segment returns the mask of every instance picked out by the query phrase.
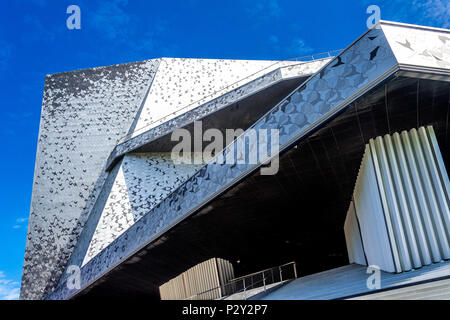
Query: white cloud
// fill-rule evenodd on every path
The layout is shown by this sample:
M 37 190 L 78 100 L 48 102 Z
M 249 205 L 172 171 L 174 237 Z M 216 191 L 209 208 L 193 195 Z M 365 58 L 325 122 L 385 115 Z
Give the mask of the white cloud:
M 298 38 L 294 38 L 291 43 L 291 44 L 288 48 L 288 52 L 291 56 L 292 57 L 298 57 L 306 55 L 312 53 L 313 49 L 306 44 L 303 39 Z
M 19 299 L 20 288 L 20 284 L 18 282 L 8 279 L 3 271 L 0 271 L 0 300 L 15 300 Z
M 417 6 L 419 12 L 422 12 L 423 17 L 436 23 L 436 27 L 450 28 L 450 2 L 447 0 L 431 0 L 423 1 L 415 0 L 413 4 Z
M 252 22 L 252 26 L 255 28 L 259 27 L 262 23 L 266 23 L 280 18 L 283 12 L 283 11 L 278 2 L 278 0 L 261 0 L 257 1 L 251 1 L 249 6 L 244 9 L 248 16 L 248 19 Z

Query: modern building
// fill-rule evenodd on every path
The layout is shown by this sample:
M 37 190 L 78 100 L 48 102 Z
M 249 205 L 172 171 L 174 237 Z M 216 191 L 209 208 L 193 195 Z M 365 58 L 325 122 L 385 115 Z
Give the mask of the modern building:
M 164 58 L 49 75 L 45 81 L 28 232 L 20 299 L 79 299 L 103 296 L 140 296 L 187 299 L 239 299 L 450 298 L 450 185 L 448 175 L 450 159 L 450 30 L 382 21 L 345 48 L 332 54 L 287 61 L 258 61 Z M 214 137 L 225 136 L 234 129 L 236 134 L 213 151 L 212 159 L 179 163 L 173 156 L 183 134 L 188 135 L 193 159 L 211 145 Z M 261 147 L 266 143 L 269 157 L 261 156 Z

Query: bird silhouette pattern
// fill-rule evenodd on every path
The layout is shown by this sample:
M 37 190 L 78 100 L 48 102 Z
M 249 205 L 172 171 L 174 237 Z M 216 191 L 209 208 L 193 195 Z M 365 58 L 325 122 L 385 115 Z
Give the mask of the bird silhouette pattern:
M 101 174 L 107 158 L 121 136 L 126 134 L 147 92 L 150 81 L 155 74 L 159 62 L 150 60 L 106 67 L 54 74 L 46 76 L 40 125 L 28 231 L 21 290 L 21 299 L 40 299 L 53 290 L 76 244 L 95 199 L 102 186 L 96 183 Z
M 174 164 L 169 153 L 137 153 L 125 155 L 120 168 L 110 192 L 96 229 L 88 248 L 83 264 L 84 265 L 132 225 L 135 223 L 165 198 L 199 169 L 202 166 L 198 164 Z

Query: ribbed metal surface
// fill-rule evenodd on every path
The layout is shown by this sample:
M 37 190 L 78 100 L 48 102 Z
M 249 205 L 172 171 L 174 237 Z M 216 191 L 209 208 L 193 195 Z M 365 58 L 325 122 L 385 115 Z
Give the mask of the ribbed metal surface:
M 399 272 L 406 271 L 445 260 L 450 259 L 450 212 L 449 207 L 450 183 L 433 129 L 429 126 L 390 135 L 369 140 L 355 187 L 354 200 L 351 205 L 355 206 L 356 215 L 361 231 L 361 245 L 367 258 L 367 263 L 378 265 L 382 270 Z M 355 260 L 355 249 L 358 255 L 359 242 L 351 241 L 359 231 L 353 222 L 353 228 L 349 227 L 352 215 L 352 208 L 348 213 L 345 229 L 350 260 Z
M 193 299 L 210 300 L 219 298 L 223 295 L 220 289 L 215 289 L 226 283 L 234 277 L 234 273 L 232 264 L 225 260 L 218 258 L 213 258 L 203 262 L 189 269 L 183 273 L 160 286 L 160 295 L 162 300 L 174 300 Z
M 353 239 L 357 240 L 359 235 L 361 244 L 355 243 L 347 243 L 349 253 L 353 250 L 353 255 L 365 257 L 366 263 L 361 264 L 376 265 L 383 270 L 391 272 L 395 271 L 393 260 L 393 256 L 384 218 L 383 213 L 383 198 L 379 196 L 379 185 L 377 182 L 378 176 L 375 168 L 372 154 L 368 145 L 366 149 L 356 183 L 349 214 L 354 209 L 356 221 L 356 227 L 353 223 L 353 228 L 351 233 L 344 229 L 348 241 L 349 235 L 353 233 Z M 353 260 L 360 264 L 361 258 Z M 347 215 L 347 220 L 352 216 Z

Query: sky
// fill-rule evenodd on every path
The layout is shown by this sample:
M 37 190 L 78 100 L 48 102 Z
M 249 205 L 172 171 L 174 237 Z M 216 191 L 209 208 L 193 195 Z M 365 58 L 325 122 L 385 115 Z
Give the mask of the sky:
M 154 1 L 150 0 L 69 0 L 4 0 L 0 15 L 0 140 L 2 144 L 0 163 L 2 170 L 0 182 L 0 300 L 18 298 L 22 269 L 34 172 L 34 166 L 45 74 L 61 72 L 162 57 L 243 59 L 258 59 L 281 60 L 344 48 L 367 30 L 366 22 L 370 15 L 365 11 L 369 5 L 379 5 L 382 19 L 437 27 L 450 28 L 450 0 L 394 0 L 378 1 L 370 0 L 348 1 L 323 0 L 319 1 L 283 0 L 229 0 L 225 1 L 175 0 Z M 78 5 L 81 11 L 81 29 L 69 30 L 65 23 L 69 16 L 66 12 L 69 5 Z

